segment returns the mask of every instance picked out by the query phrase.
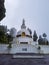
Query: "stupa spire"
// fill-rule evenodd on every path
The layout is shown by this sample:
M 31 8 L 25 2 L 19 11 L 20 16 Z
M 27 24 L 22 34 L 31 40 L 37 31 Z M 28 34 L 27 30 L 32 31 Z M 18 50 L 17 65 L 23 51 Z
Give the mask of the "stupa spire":
M 26 28 L 25 23 L 25 21 L 24 18 L 21 26 L 21 29 L 25 29 Z

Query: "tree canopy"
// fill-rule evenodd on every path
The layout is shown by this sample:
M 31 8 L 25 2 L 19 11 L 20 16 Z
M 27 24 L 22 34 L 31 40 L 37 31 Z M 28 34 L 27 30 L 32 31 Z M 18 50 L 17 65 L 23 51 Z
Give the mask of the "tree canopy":
M 38 36 L 37 35 L 36 31 L 34 29 L 33 40 L 33 41 L 37 41 Z
M 6 12 L 5 8 L 4 3 L 5 0 L 0 0 L 0 22 L 5 16 L 5 12 Z

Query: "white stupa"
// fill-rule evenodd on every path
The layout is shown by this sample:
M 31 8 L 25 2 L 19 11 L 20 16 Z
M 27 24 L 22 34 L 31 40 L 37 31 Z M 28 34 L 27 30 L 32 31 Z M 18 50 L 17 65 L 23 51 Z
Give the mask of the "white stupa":
M 0 45 L 0 49 L 1 47 L 0 52 L 1 53 L 8 53 L 21 55 L 22 53 L 22 56 L 24 54 L 28 55 L 26 54 L 39 54 L 37 53 L 45 54 L 49 54 L 49 45 L 40 45 L 39 46 L 38 41 L 33 41 L 32 33 L 30 29 L 25 26 L 25 20 L 23 19 L 22 23 L 21 28 L 15 35 L 15 31 L 16 31 L 13 27 L 10 32 L 14 39 L 13 38 L 12 44 L 12 48 L 9 50 L 11 51 L 9 51 L 7 46 L 9 45 L 4 44 L 6 45 L 2 44 L 4 45 Z M 20 56 L 19 55 L 19 57 L 20 57 Z M 23 56 L 23 57 L 24 57 L 25 56 Z M 27 56 L 26 55 L 26 57 L 27 57 Z M 32 57 L 32 56 L 31 55 L 31 57 Z
M 25 20 L 23 19 L 21 27 L 21 30 L 18 31 L 15 38 L 14 37 L 13 44 L 15 44 L 15 48 L 14 46 L 16 53 L 36 53 L 37 51 L 37 46 L 36 48 L 37 42 L 33 42 L 32 33 L 30 33 L 29 29 L 26 28 L 25 24 Z M 13 50 L 13 52 L 14 52 L 14 51 Z
M 32 36 L 29 31 L 27 28 L 26 30 L 25 21 L 23 18 L 23 22 L 21 26 L 21 30 L 17 32 L 17 36 L 16 34 L 17 40 L 17 44 L 25 44 L 29 44 L 33 41 Z M 19 42 L 20 43 L 18 43 L 18 42 Z

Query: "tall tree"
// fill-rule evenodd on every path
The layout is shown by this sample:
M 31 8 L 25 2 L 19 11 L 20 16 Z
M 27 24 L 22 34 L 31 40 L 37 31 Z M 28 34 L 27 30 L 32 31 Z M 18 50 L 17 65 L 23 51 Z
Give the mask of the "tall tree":
M 46 33 L 43 33 L 43 37 L 46 38 L 47 37 Z
M 45 33 L 43 33 L 43 42 L 46 46 L 48 43 L 48 41 L 46 37 L 47 37 L 47 34 Z
M 6 0 L 0 0 L 0 21 L 5 17 L 5 13 L 6 11 L 4 5 L 4 1 Z
M 7 34 L 8 44 L 13 40 L 13 37 L 9 34 Z
M 43 39 L 41 35 L 40 34 L 38 41 L 39 45 L 43 45 Z
M 31 36 L 32 32 L 31 29 L 28 28 L 28 30 Z
M 38 36 L 37 35 L 36 31 L 34 29 L 33 40 L 33 41 L 37 41 Z
M 7 39 L 6 35 L 4 31 L 0 30 L 0 43 L 7 43 L 8 40 Z
M 43 38 L 40 34 L 38 41 L 39 45 L 48 45 L 48 40 L 46 38 L 47 35 L 44 33 L 43 34 Z

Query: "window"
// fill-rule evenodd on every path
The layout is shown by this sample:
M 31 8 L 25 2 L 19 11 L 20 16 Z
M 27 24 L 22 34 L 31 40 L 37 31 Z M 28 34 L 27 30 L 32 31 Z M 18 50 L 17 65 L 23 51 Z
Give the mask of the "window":
M 27 48 L 22 48 L 22 51 L 27 51 Z
M 20 42 L 20 44 L 28 44 L 28 42 Z

